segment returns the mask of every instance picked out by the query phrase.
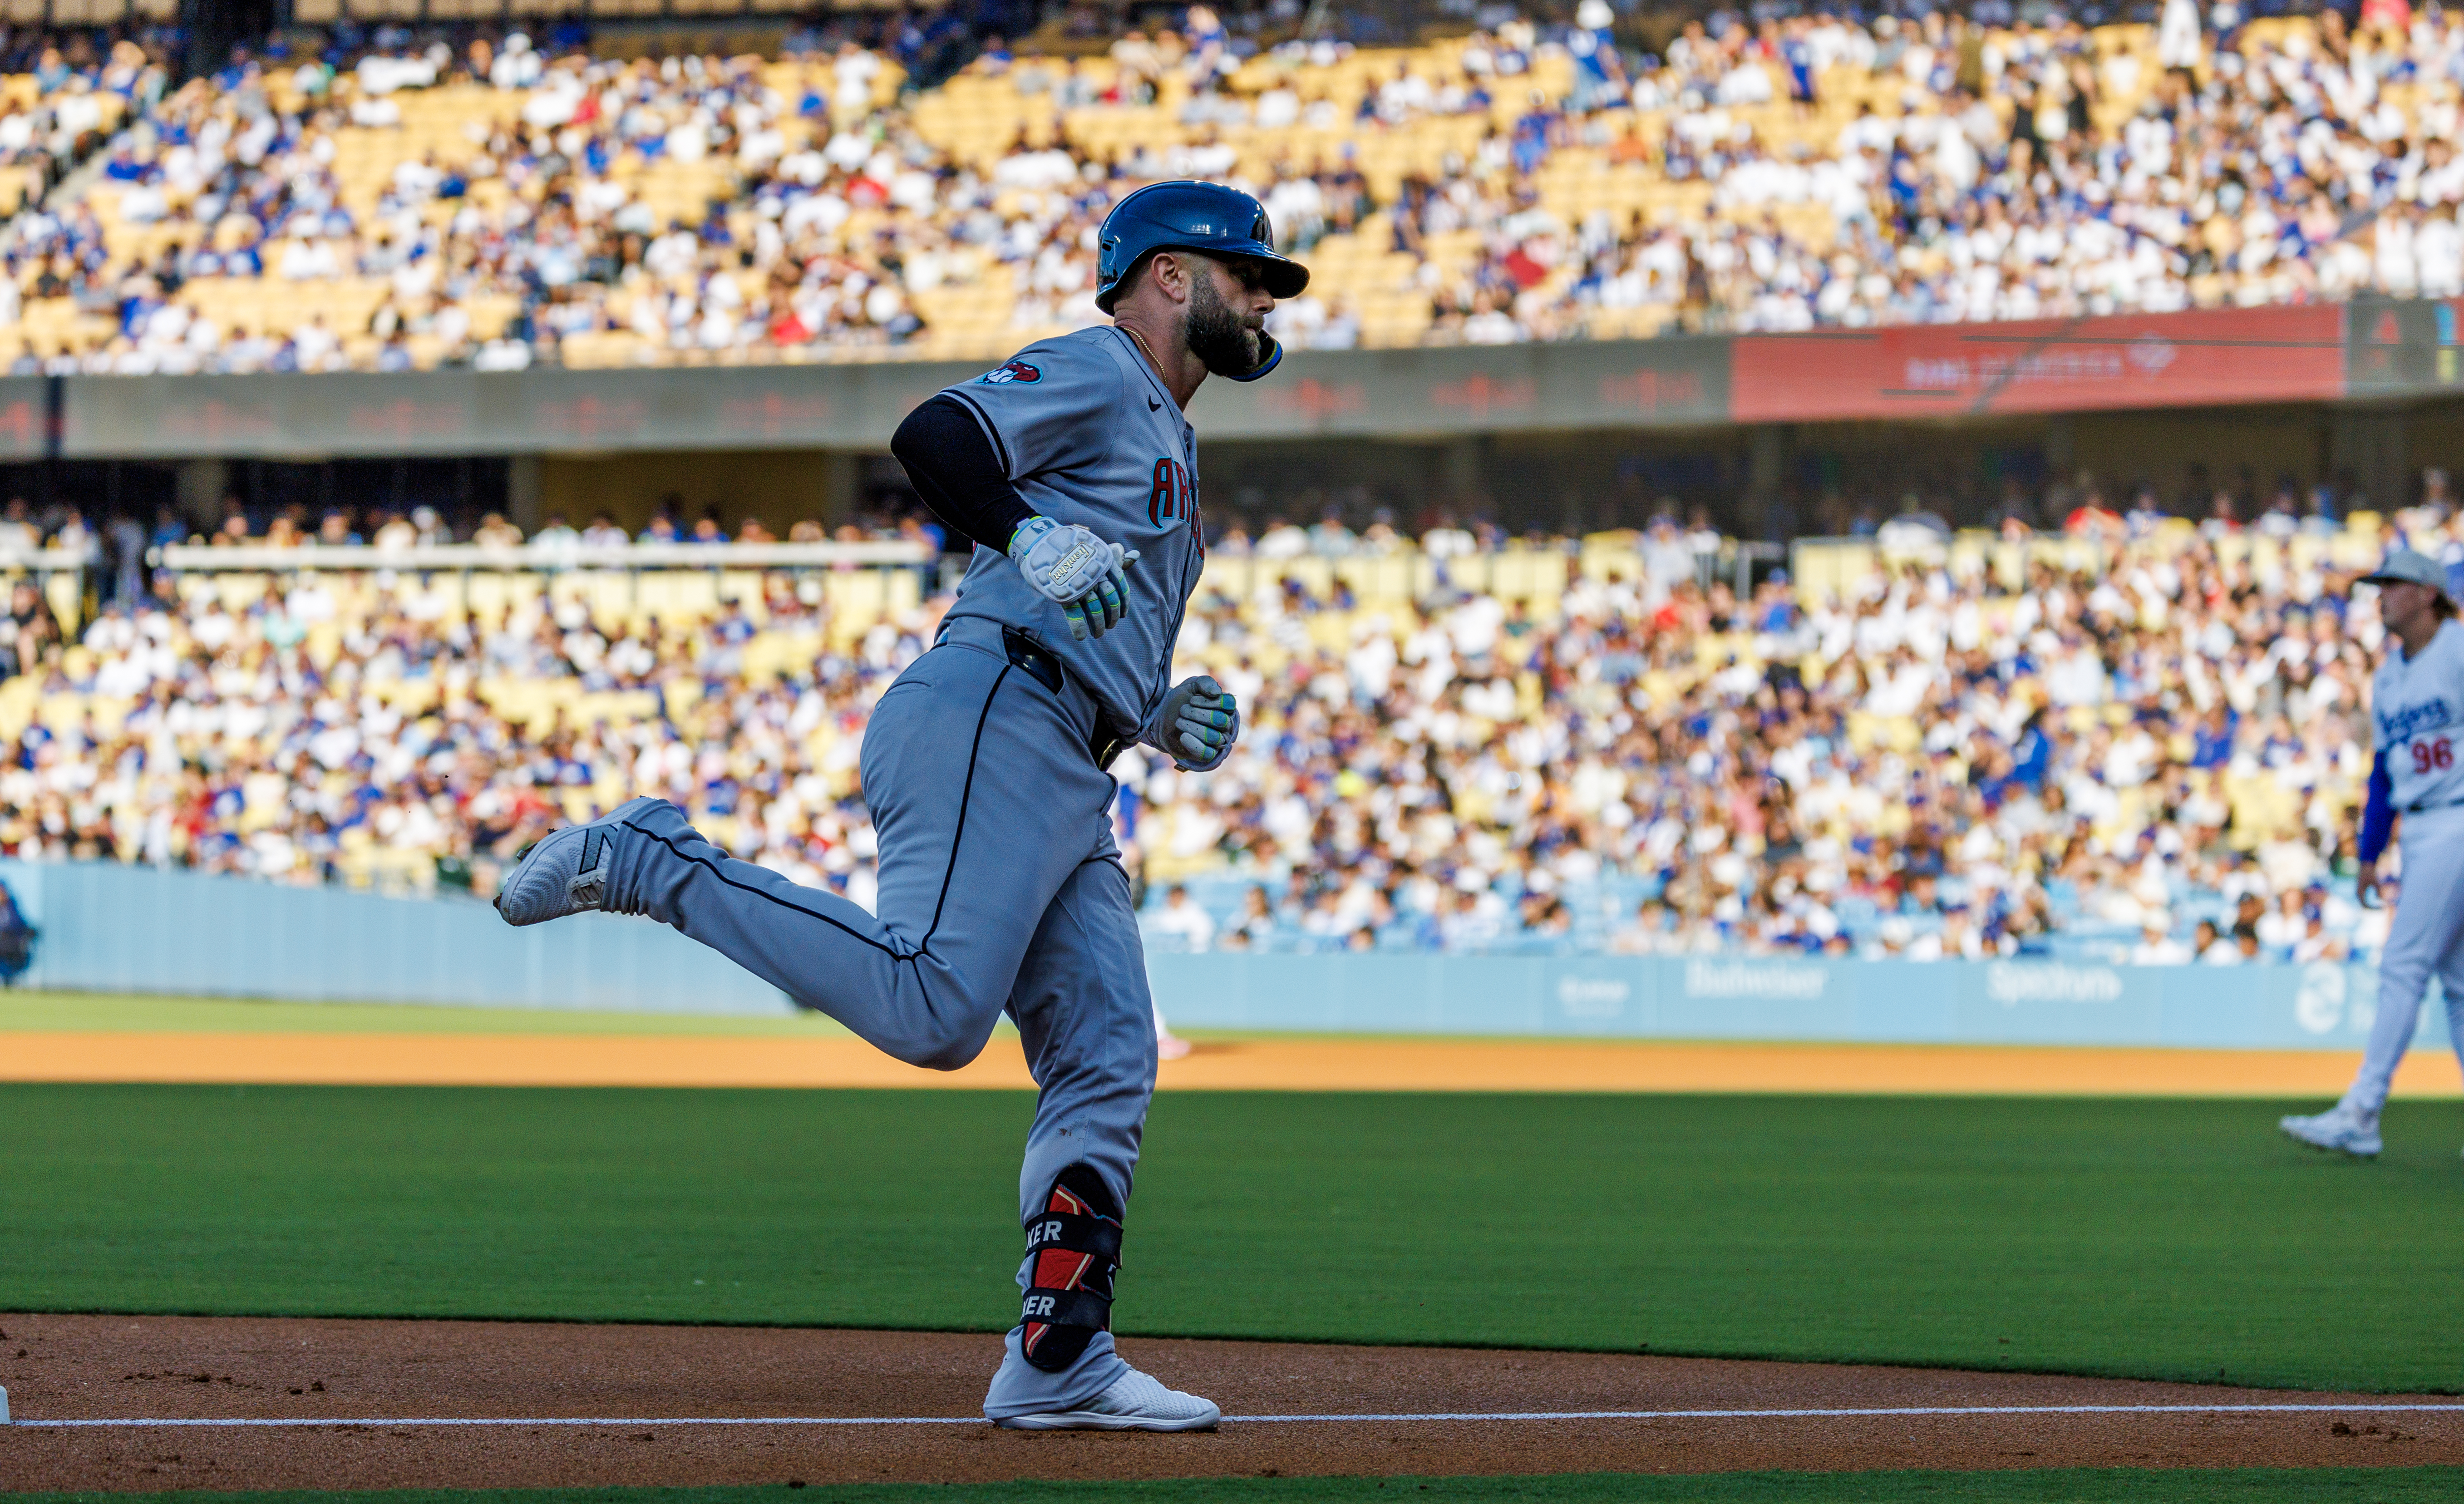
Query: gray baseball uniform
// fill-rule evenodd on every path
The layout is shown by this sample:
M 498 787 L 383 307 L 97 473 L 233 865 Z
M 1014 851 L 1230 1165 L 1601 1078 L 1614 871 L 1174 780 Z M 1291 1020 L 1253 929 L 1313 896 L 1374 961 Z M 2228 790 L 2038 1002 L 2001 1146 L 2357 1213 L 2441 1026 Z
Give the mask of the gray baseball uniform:
M 977 549 L 951 615 L 985 618 L 1028 630 L 1090 689 L 1124 741 L 1134 741 L 1166 692 L 1174 644 L 1203 563 L 1193 431 L 1130 336 L 1115 326 L 1100 326 L 1029 346 L 1002 367 L 945 390 L 977 413 L 1021 498 L 1038 513 L 1061 522 L 1080 524 L 1142 556 L 1127 572 L 1131 596 L 1127 620 L 1103 637 L 1073 642 L 1060 608 L 1034 590 L 1006 558 L 990 547 Z
M 695 833 L 673 805 L 656 804 L 620 825 L 605 909 L 653 917 L 708 944 L 891 1053 L 915 1064 L 954 1070 L 976 1057 L 1004 1010 L 1016 1021 L 1040 1095 L 1019 1184 L 1029 1250 L 1019 1269 L 1023 1309 L 984 1404 L 988 1418 L 1070 1409 L 1099 1394 L 1126 1370 L 1108 1331 L 1111 1280 L 1157 1059 L 1140 935 L 1107 815 L 1114 789 L 1093 748 L 1136 739 L 1162 700 L 1178 624 L 1202 564 L 1192 431 L 1128 336 L 1108 325 L 1031 345 L 996 371 L 948 389 L 977 414 L 1019 493 L 1039 513 L 1135 549 L 1128 619 L 1101 637 L 1074 642 L 1059 607 L 1030 588 L 1005 556 L 979 547 L 938 641 L 884 693 L 868 722 L 859 767 L 880 848 L 878 914 L 727 855 Z

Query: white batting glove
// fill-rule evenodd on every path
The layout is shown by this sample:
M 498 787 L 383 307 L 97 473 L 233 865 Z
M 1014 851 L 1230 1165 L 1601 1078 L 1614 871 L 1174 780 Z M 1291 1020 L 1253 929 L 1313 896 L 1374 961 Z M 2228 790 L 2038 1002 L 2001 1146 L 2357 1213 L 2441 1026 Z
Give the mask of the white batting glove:
M 1126 565 L 1138 560 L 1138 553 L 1106 542 L 1088 528 L 1035 515 L 1019 525 L 1006 551 L 1033 589 L 1063 607 L 1074 640 L 1101 637 L 1126 616 L 1128 596 Z
M 1240 736 L 1241 720 L 1235 698 L 1207 675 L 1185 679 L 1169 691 L 1157 710 L 1147 741 L 1175 759 L 1176 765 L 1186 771 L 1208 771 L 1221 764 Z

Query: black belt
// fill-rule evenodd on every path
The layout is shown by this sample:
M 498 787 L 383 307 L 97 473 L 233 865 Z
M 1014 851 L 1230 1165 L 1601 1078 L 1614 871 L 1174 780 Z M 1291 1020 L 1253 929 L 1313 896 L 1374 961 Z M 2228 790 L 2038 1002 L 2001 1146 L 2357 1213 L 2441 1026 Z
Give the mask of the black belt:
M 1063 694 L 1067 674 L 1058 658 L 1018 629 L 1004 626 L 1001 634 L 1008 662 L 1029 674 L 1056 696 Z M 1088 744 L 1089 753 L 1099 769 L 1108 769 L 1129 743 L 1108 729 L 1099 704 L 1095 709 L 1096 727 Z

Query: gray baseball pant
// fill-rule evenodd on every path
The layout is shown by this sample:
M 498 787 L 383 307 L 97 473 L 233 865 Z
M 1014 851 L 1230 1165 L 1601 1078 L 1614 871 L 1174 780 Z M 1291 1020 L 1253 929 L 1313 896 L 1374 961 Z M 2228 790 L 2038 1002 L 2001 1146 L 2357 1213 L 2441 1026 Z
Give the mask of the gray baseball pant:
M 1089 751 L 1096 706 L 1073 679 L 1057 692 L 1006 655 L 997 623 L 961 617 L 882 695 L 868 723 L 859 766 L 879 843 L 878 914 L 728 855 L 697 834 L 672 804 L 650 805 L 620 826 L 606 909 L 656 918 L 721 953 L 892 1055 L 915 1065 L 954 1071 L 977 1057 L 1004 1010 L 1015 1020 L 1040 1094 L 1020 1180 L 1020 1221 L 1042 1210 L 1057 1173 L 1075 1161 L 1092 1165 L 1126 1208 L 1156 1067 L 1154 1017 L 1139 932 L 1107 813 L 1115 786 Z M 1066 1370 L 1046 1373 L 1024 1360 L 1015 1325 L 983 1407 L 989 1419 L 1074 1407 L 1101 1392 L 1129 1368 L 1102 1331 Z

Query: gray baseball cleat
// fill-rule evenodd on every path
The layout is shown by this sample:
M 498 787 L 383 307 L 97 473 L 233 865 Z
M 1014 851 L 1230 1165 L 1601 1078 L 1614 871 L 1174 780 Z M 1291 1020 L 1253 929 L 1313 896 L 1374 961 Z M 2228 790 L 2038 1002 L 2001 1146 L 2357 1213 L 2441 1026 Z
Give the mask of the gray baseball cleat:
M 603 906 L 612 874 L 613 826 L 637 810 L 658 801 L 648 797 L 632 800 L 594 821 L 555 830 L 530 846 L 506 876 L 494 902 L 498 913 L 510 925 L 526 926 Z
M 2341 1102 L 2326 1113 L 2308 1117 L 2289 1116 L 2279 1118 L 2279 1129 L 2288 1136 L 2310 1146 L 2365 1159 L 2377 1157 L 2384 1146 L 2375 1121 L 2366 1120 Z
M 1057 1429 L 1140 1430 L 1175 1432 L 1215 1429 L 1221 1418 L 1221 1408 L 1209 1400 L 1169 1388 L 1144 1372 L 1133 1369 L 1076 1409 L 1002 1418 L 996 1425 L 1005 1428 L 1045 1430 Z

